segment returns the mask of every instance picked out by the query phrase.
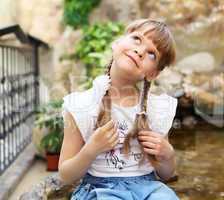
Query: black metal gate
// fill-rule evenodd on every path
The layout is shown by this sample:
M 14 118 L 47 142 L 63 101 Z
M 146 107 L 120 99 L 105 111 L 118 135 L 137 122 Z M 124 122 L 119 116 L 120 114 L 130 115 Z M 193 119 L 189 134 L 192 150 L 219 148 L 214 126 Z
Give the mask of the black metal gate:
M 28 35 L 24 34 L 18 25 L 10 27 L 4 29 L 0 29 L 0 36 L 5 35 L 13 32 L 22 43 L 26 43 L 25 47 L 19 47 L 3 45 L 0 44 L 0 175 L 4 172 L 7 167 L 15 160 L 18 155 L 31 141 L 31 136 L 34 119 L 35 110 L 39 103 L 39 88 L 38 77 L 39 73 L 38 66 L 38 46 L 44 43 Z

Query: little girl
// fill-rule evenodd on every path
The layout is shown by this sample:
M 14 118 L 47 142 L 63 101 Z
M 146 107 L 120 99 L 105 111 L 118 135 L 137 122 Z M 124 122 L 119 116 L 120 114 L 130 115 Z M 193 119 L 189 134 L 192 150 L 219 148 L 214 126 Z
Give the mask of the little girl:
M 174 191 L 159 180 L 167 180 L 174 175 L 175 167 L 175 155 L 174 150 L 168 139 L 168 133 L 175 115 L 177 103 L 176 99 L 166 94 L 155 95 L 150 92 L 150 82 L 167 66 L 171 65 L 175 60 L 175 51 L 173 38 L 166 24 L 158 21 L 147 19 L 139 19 L 127 26 L 125 34 L 112 43 L 112 59 L 107 68 L 106 74 L 98 76 L 94 79 L 92 88 L 83 92 L 74 92 L 64 97 L 63 109 L 64 127 L 64 136 L 59 163 L 59 174 L 62 180 L 67 183 L 72 183 L 81 179 L 81 183 L 77 186 L 72 195 L 71 200 L 174 200 L 178 199 Z

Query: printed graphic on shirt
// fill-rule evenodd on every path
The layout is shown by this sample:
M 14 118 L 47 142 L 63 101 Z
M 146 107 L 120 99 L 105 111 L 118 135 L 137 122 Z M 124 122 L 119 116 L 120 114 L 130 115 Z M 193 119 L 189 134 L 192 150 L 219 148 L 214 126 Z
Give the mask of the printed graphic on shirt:
M 126 133 L 127 135 L 128 127 L 127 122 L 124 120 L 120 122 L 118 120 L 117 124 L 119 137 L 119 144 L 123 144 L 125 137 Z
M 117 125 L 118 129 L 117 129 L 119 136 L 119 142 L 117 146 L 113 149 L 107 152 L 106 151 L 105 158 L 108 166 L 114 166 L 114 168 L 117 168 L 121 170 L 124 169 L 127 164 L 128 159 L 126 159 L 126 162 L 124 158 L 120 158 L 124 156 L 122 149 L 125 137 L 128 131 L 128 125 L 126 121 L 125 120 L 119 121 L 118 120 Z M 142 153 L 134 152 L 131 149 L 129 155 L 129 160 L 130 158 L 137 162 L 141 159 L 142 155 Z
M 126 166 L 126 162 L 118 157 L 118 154 L 115 153 L 115 149 L 114 149 L 110 150 L 110 151 L 106 153 L 105 158 L 107 162 L 108 167 L 109 166 L 112 165 L 115 167 L 113 168 L 123 169 L 124 167 L 125 164 Z

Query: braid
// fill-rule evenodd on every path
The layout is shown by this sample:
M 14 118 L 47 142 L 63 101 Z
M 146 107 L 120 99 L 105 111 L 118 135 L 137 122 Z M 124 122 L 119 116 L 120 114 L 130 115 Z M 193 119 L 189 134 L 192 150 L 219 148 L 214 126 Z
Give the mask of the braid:
M 148 93 L 151 83 L 152 82 L 150 82 L 145 79 L 144 78 L 143 91 L 141 95 L 140 102 L 140 112 L 146 112 L 147 103 L 147 99 Z
M 112 66 L 113 60 L 113 58 L 112 58 L 108 65 L 106 69 L 106 72 L 105 72 L 109 77 L 110 75 L 110 71 Z
M 139 117 L 139 127 L 138 131 L 145 130 L 151 131 L 151 130 L 148 125 L 148 117 L 146 113 L 148 97 L 148 93 L 150 89 L 151 83 L 151 82 L 144 79 L 143 92 L 141 100 L 142 100 L 140 105 L 141 111 Z M 143 157 L 140 162 L 140 164 L 144 161 L 145 157 L 153 164 L 151 165 L 156 165 L 156 160 L 154 155 L 145 154 L 143 151 L 143 148 L 141 144 L 141 148 L 143 153 Z
M 109 92 L 109 90 L 107 90 L 106 93 L 103 98 L 102 101 L 103 106 L 101 106 L 99 114 L 97 118 L 97 121 L 95 125 L 94 130 L 95 130 L 99 127 L 103 126 L 105 124 L 109 121 L 111 120 L 111 100 Z M 105 75 L 106 73 L 109 77 L 110 75 L 110 71 L 113 61 L 113 59 L 111 59 L 111 60 L 107 66 L 106 68 Z
M 133 129 L 129 132 L 125 138 L 123 146 L 124 150 L 124 152 L 126 155 L 127 156 L 129 152 L 130 148 L 130 139 L 132 139 L 137 138 L 138 132 L 142 130 L 151 130 L 148 125 L 148 120 L 146 112 L 147 105 L 147 101 L 148 93 L 150 88 L 151 82 L 150 82 L 145 79 L 144 78 L 144 82 L 142 92 L 140 98 L 140 113 L 137 113 L 135 117 Z M 141 151 L 143 154 L 143 156 L 139 162 L 139 165 L 141 165 L 146 157 L 150 161 L 153 166 L 156 165 L 156 161 L 154 156 L 152 155 L 145 154 L 143 148 L 139 141 L 138 141 L 141 147 Z

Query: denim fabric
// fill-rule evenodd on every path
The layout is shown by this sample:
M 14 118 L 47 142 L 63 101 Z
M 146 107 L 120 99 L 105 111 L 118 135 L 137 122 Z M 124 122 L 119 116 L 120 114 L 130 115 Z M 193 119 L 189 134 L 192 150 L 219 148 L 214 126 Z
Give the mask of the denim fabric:
M 153 172 L 146 175 L 130 177 L 97 177 L 93 176 L 88 173 L 84 176 L 81 183 L 74 191 L 71 197 L 71 200 L 180 200 L 177 196 L 174 191 L 163 183 L 157 180 Z

